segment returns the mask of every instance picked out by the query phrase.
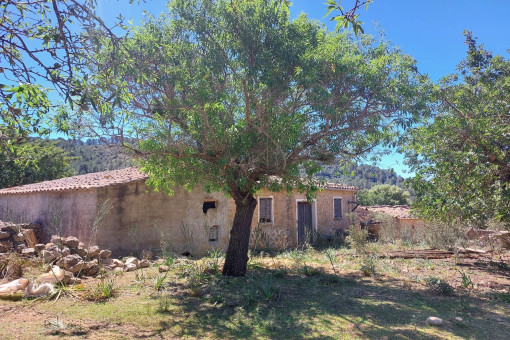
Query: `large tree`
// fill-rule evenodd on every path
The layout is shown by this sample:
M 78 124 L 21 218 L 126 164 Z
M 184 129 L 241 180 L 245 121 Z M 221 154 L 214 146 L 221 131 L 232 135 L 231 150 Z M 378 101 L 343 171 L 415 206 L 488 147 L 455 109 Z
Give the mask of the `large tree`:
M 140 155 L 144 171 L 150 175 L 149 185 L 170 193 L 177 184 L 190 188 L 200 184 L 204 189 L 224 191 L 234 199 L 236 208 L 223 274 L 236 276 L 245 275 L 251 222 L 257 203 L 256 192 L 265 187 L 275 191 L 296 189 L 312 196 L 318 185 L 311 176 L 320 169 L 319 162 L 333 162 L 336 156 L 347 158 L 365 154 L 381 143 L 390 142 L 400 128 L 428 110 L 422 92 L 428 80 L 414 72 L 415 61 L 387 43 L 377 43 L 368 36 L 358 40 L 346 33 L 329 33 L 320 23 L 309 20 L 305 15 L 291 21 L 287 8 L 272 0 L 217 0 L 175 0 L 169 5 L 170 14 L 163 18 L 149 18 L 123 42 L 124 49 L 116 51 L 115 59 L 111 59 L 113 45 L 105 38 L 94 58 L 97 62 L 90 78 L 90 104 L 92 121 L 87 121 L 85 114 L 79 117 L 80 126 L 101 135 L 114 135 L 124 145 Z M 300 167 L 306 170 L 306 178 L 300 177 Z M 104 101 L 92 101 L 102 94 Z
M 510 61 L 500 56 L 494 56 L 477 43 L 470 32 L 464 32 L 468 48 L 467 57 L 458 67 L 458 73 L 444 78 L 437 87 L 436 96 L 439 102 L 438 113 L 430 123 L 411 131 L 407 151 L 413 170 L 417 173 L 413 183 L 418 199 L 415 203 L 415 207 L 422 216 L 431 219 L 439 219 L 446 222 L 461 220 L 468 225 L 483 227 L 492 219 L 510 225 Z
M 361 190 L 357 195 L 357 202 L 361 205 L 367 206 L 378 205 L 405 205 L 409 204 L 410 193 L 394 185 L 384 184 L 376 185 L 369 189 Z

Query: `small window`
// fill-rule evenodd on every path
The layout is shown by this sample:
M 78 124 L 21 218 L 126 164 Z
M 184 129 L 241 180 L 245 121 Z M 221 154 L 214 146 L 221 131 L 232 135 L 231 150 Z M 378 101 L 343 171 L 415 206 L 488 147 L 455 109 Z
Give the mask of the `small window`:
M 214 226 L 209 229 L 209 242 L 213 242 L 218 240 L 218 226 Z
M 342 219 L 342 199 L 340 198 L 334 198 L 334 219 Z
M 204 215 L 209 209 L 213 209 L 216 208 L 216 202 L 214 201 L 205 201 L 203 204 L 203 211 Z
M 272 198 L 260 198 L 259 201 L 259 222 L 272 222 Z

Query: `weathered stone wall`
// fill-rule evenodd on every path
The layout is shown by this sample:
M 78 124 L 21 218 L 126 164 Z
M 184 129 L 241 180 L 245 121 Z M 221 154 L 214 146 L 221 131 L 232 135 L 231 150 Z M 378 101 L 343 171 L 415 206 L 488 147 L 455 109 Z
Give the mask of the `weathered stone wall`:
M 259 223 L 259 210 L 257 206 L 252 222 L 252 230 L 260 230 L 267 237 L 269 246 L 279 245 L 285 243 L 289 246 L 296 246 L 298 242 L 297 239 L 297 201 L 306 201 L 306 195 L 294 191 L 290 195 L 285 192 L 274 193 L 264 189 L 260 193 L 257 198 L 273 198 L 273 222 Z M 325 189 L 317 194 L 317 198 L 312 203 L 312 214 L 315 230 L 320 234 L 333 236 L 338 231 L 348 229 L 350 222 L 348 215 L 355 205 L 347 203 L 355 201 L 355 191 L 349 190 L 339 190 Z M 342 198 L 342 219 L 337 219 L 334 218 L 333 198 Z M 285 240 L 281 239 L 285 236 Z
M 35 222 L 42 225 L 40 242 L 48 242 L 52 234 L 60 234 L 63 236 L 75 236 L 82 240 L 89 240 L 90 232 L 90 226 L 94 218 L 96 207 L 96 189 L 89 189 L 87 190 L 56 192 L 46 192 L 3 195 L 0 196 L 0 220 L 8 221 L 12 221 L 16 223 L 28 223 Z
M 173 196 L 149 190 L 143 180 L 126 184 L 107 187 L 98 190 L 98 205 L 108 199 L 114 206 L 99 230 L 96 242 L 98 246 L 108 248 L 116 255 L 135 254 L 143 249 L 160 250 L 161 240 L 168 241 L 172 251 L 180 254 L 187 253 L 194 255 L 204 255 L 207 251 L 219 248 L 225 251 L 228 244 L 230 227 L 234 212 L 233 205 L 223 194 L 217 193 L 208 194 L 198 189 L 189 192 L 181 188 L 176 189 Z M 218 241 L 209 241 L 209 233 L 212 226 L 218 226 Z M 216 201 L 216 208 L 203 212 L 203 202 L 212 200 Z
M 220 249 L 225 251 L 228 245 L 229 233 L 235 213 L 235 205 L 233 200 L 220 193 L 207 194 L 198 188 L 190 192 L 180 188 L 176 189 L 173 196 L 152 191 L 147 187 L 144 180 L 94 189 L 74 191 L 19 194 L 0 196 L 0 218 L 20 223 L 25 222 L 39 222 L 42 226 L 43 242 L 48 242 L 50 235 L 75 236 L 87 243 L 90 238 L 91 228 L 101 206 L 108 201 L 113 207 L 98 226 L 95 238 L 91 240 L 91 244 L 111 250 L 115 256 L 135 254 L 144 249 L 160 250 L 161 240 L 168 241 L 171 251 L 181 254 L 204 255 L 208 250 Z M 266 238 L 267 246 L 275 248 L 283 248 L 297 245 L 297 201 L 306 199 L 305 195 L 294 192 L 289 195 L 285 192 L 273 193 L 263 189 L 258 197 L 273 197 L 273 222 L 259 224 L 259 210 L 257 206 L 252 223 L 252 230 L 258 229 Z M 352 210 L 347 201 L 354 201 L 354 192 L 347 190 L 327 190 L 319 192 L 317 198 L 312 204 L 314 226 L 319 234 L 334 235 L 336 230 L 347 228 L 350 224 L 346 213 Z M 343 218 L 335 220 L 333 213 L 333 197 L 342 197 Z M 216 208 L 203 212 L 204 201 L 216 201 Z M 210 229 L 217 225 L 218 237 L 217 241 L 210 241 Z M 54 224 L 55 219 L 61 227 Z

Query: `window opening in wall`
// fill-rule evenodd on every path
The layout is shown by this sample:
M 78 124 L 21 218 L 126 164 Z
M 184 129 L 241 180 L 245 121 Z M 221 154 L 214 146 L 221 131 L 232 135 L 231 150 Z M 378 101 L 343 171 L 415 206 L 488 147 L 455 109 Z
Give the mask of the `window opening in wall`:
M 218 239 L 218 226 L 212 226 L 214 227 L 210 227 L 209 232 L 209 242 L 217 241 Z
M 342 217 L 342 199 L 340 198 L 334 198 L 334 219 L 341 219 Z
M 259 201 L 259 222 L 272 222 L 272 198 L 260 198 Z
M 205 214 L 210 209 L 215 209 L 216 207 L 216 201 L 205 201 L 203 204 L 203 213 Z

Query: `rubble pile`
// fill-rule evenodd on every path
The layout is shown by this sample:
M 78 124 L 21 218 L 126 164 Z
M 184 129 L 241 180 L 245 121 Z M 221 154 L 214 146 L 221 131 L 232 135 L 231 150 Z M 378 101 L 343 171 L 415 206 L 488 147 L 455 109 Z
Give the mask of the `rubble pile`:
M 80 284 L 83 277 L 96 277 L 101 270 L 108 271 L 130 271 L 151 266 L 152 253 L 146 250 L 142 252 L 141 260 L 135 257 L 128 257 L 123 260 L 111 258 L 112 252 L 107 249 L 101 249 L 97 246 L 88 246 L 74 236 L 64 237 L 57 235 L 52 236 L 49 243 L 43 244 L 38 242 L 41 228 L 40 224 L 20 224 L 8 223 L 0 221 L 0 297 L 21 294 L 25 296 L 39 296 L 53 293 L 55 284 Z M 51 265 L 51 269 L 33 281 L 20 277 L 22 273 L 21 268 L 17 268 L 18 263 L 9 260 L 14 252 L 24 258 L 41 260 L 45 263 Z

